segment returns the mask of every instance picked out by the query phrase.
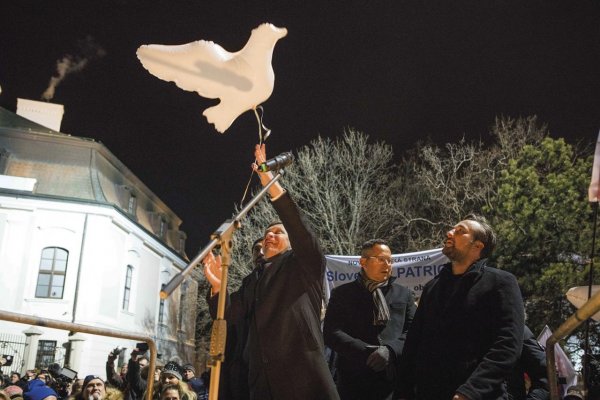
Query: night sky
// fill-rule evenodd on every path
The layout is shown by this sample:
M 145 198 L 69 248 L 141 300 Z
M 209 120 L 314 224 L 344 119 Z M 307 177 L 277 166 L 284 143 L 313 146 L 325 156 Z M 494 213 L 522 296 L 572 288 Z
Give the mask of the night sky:
M 244 0 L 164 1 L 132 0 L 72 1 L 4 0 L 0 6 L 0 106 L 15 111 L 17 97 L 39 100 L 56 72 L 56 61 L 70 54 L 75 61 L 88 60 L 84 68 L 68 75 L 57 87 L 52 101 L 66 106 L 61 131 L 72 135 L 92 138 L 105 144 L 123 162 L 184 221 L 181 227 L 188 235 L 188 255 L 192 256 L 207 243 L 209 234 L 234 211 L 234 203 L 239 202 L 250 172 L 253 145 L 258 139 L 254 114 L 246 111 L 222 136 L 202 117 L 202 110 L 215 103 L 153 76 L 142 67 L 134 52 L 142 44 L 182 44 L 202 39 L 213 41 L 233 52 L 242 48 L 254 28 L 265 21 L 288 29 L 288 36 L 279 41 L 274 50 L 275 89 L 265 104 L 265 123 L 273 132 L 268 145 L 269 155 L 300 148 L 318 136 L 338 136 L 350 126 L 392 145 L 397 154 L 412 148 L 416 140 L 429 138 L 438 143 L 484 137 L 498 114 L 517 117 L 536 114 L 548 126 L 552 136 L 594 142 L 600 127 L 600 1 L 462 1 L 322 1 Z

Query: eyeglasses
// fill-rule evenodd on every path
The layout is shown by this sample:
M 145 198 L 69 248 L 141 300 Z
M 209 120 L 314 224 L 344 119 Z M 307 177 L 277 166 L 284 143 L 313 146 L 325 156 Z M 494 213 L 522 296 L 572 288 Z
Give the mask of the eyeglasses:
M 367 259 L 376 259 L 378 262 L 383 263 L 390 265 L 392 264 L 392 260 L 393 259 L 382 256 L 368 256 Z

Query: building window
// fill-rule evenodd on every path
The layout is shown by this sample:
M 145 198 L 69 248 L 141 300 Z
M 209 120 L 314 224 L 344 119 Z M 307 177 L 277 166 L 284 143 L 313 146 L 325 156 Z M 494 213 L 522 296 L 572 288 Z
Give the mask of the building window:
M 130 194 L 128 201 L 128 213 L 135 216 L 136 214 L 137 203 L 137 199 L 135 195 L 134 194 Z
M 161 217 L 160 219 L 158 236 L 163 239 L 165 238 L 167 228 L 167 224 L 165 219 Z
M 183 282 L 181 286 L 179 310 L 179 316 L 178 314 L 179 324 L 179 330 L 181 331 L 185 331 L 185 323 L 186 313 L 187 309 L 185 300 L 187 296 L 188 288 L 188 282 Z
M 8 161 L 10 154 L 6 149 L 0 147 L 0 174 L 5 174 L 8 165 Z
M 123 302 L 122 306 L 123 310 L 129 310 L 132 283 L 133 267 L 130 265 L 128 265 L 126 270 L 126 274 L 124 287 Z
M 185 244 L 186 240 L 185 236 L 180 234 L 179 239 L 179 251 L 181 254 L 185 254 Z
M 68 251 L 64 249 L 56 247 L 48 247 L 43 249 L 41 257 L 38 279 L 36 288 L 35 297 L 42 298 L 63 298 L 64 285 L 65 281 L 68 257 Z
M 38 342 L 38 346 L 35 367 L 46 369 L 50 365 L 55 362 L 55 357 L 56 347 L 57 341 L 41 340 Z
M 166 300 L 162 299 L 160 301 L 159 307 L 158 320 L 158 324 L 163 326 L 164 322 L 165 302 L 165 301 Z

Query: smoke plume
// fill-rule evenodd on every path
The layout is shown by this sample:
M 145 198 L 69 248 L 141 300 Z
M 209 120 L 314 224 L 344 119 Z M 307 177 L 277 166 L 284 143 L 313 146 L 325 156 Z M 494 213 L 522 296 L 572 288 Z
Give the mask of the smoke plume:
M 40 97 L 44 100 L 49 101 L 54 97 L 56 89 L 61 82 L 70 74 L 80 71 L 85 68 L 90 61 L 100 58 L 106 55 L 106 51 L 96 43 L 91 36 L 87 36 L 84 40 L 80 40 L 78 44 L 79 50 L 76 55 L 68 54 L 57 61 L 56 68 L 56 74 L 50 78 L 49 84 L 47 88 Z

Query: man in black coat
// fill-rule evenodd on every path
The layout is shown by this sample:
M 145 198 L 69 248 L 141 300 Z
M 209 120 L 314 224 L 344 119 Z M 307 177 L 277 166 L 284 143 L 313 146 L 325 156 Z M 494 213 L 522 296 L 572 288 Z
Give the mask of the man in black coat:
M 413 318 L 415 310 L 414 299 L 410 290 L 399 284 L 393 284 L 395 278 L 391 277 L 392 267 L 392 254 L 387 244 L 382 239 L 374 239 L 363 243 L 360 260 L 361 270 L 359 277 L 355 281 L 339 286 L 332 291 L 324 322 L 324 343 L 337 353 L 337 387 L 341 400 L 387 400 L 392 398 L 396 368 L 402 352 L 407 332 Z
M 249 328 L 244 354 L 248 367 L 248 381 L 251 399 L 300 400 L 339 399 L 337 392 L 323 354 L 323 341 L 320 325 L 320 315 L 323 296 L 323 280 L 326 261 L 316 238 L 304 222 L 297 206 L 284 189 L 277 183 L 268 188 L 271 201 L 282 222 L 269 225 L 265 232 L 263 243 L 263 252 L 266 263 L 258 279 L 245 287 L 229 300 L 225 319 L 233 321 L 247 319 Z M 219 258 L 210 256 L 205 261 L 205 274 L 212 286 L 209 304 L 214 318 L 217 302 L 217 293 L 220 289 Z M 255 147 L 256 168 L 262 184 L 266 185 L 272 179 L 272 173 L 259 173 L 256 165 L 266 162 L 264 145 Z
M 505 379 L 509 376 L 521 352 L 524 328 L 524 307 L 516 279 L 512 274 L 489 266 L 486 259 L 491 253 L 495 245 L 495 234 L 483 217 L 469 215 L 450 230 L 444 243 L 443 252 L 452 262 L 443 266 L 439 274 L 425 285 L 413 322 L 407 335 L 400 372 L 400 398 L 416 398 L 420 400 L 487 400 L 506 399 Z

